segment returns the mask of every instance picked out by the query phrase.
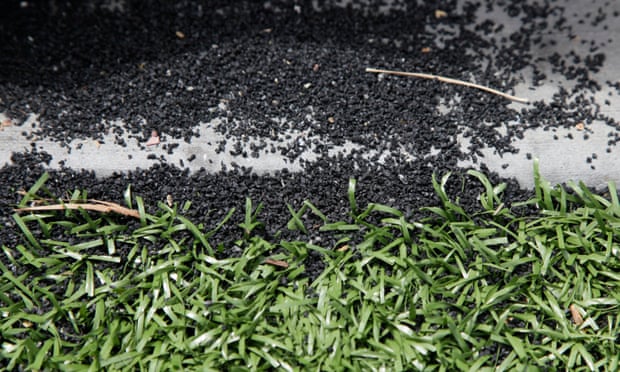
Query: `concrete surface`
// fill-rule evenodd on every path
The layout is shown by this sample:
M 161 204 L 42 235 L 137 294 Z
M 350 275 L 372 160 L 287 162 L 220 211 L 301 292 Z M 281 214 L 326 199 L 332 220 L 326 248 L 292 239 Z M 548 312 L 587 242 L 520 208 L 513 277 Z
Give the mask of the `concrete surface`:
M 112 138 L 103 142 L 78 140 L 69 143 L 70 150 L 44 138 L 36 140 L 38 150 L 49 152 L 54 157 L 49 167 L 56 168 L 63 166 L 79 169 L 86 166 L 102 177 L 116 172 L 148 167 L 163 158 L 170 163 L 187 167 L 192 171 L 202 168 L 215 172 L 234 163 L 246 167 L 250 167 L 259 174 L 286 167 L 293 171 L 301 170 L 299 161 L 292 163 L 277 151 L 265 151 L 258 160 L 248 157 L 231 156 L 228 151 L 216 152 L 220 135 L 212 129 L 218 124 L 217 120 L 207 123 L 196 123 L 201 136 L 187 143 L 182 140 L 167 139 L 165 132 L 161 134 L 162 144 L 145 148 L 134 139 L 127 139 L 127 147 L 116 146 Z M 525 188 L 532 185 L 532 158 L 539 158 L 543 176 L 553 184 L 570 180 L 582 180 L 592 187 L 604 187 L 609 180 L 620 184 L 620 169 L 617 165 L 618 151 L 615 147 L 607 152 L 607 141 L 611 128 L 603 122 L 588 123 L 584 131 L 577 128 L 557 128 L 552 131 L 527 130 L 521 140 L 515 140 L 514 145 L 520 149 L 520 153 L 499 155 L 491 148 L 482 149 L 483 157 L 477 161 L 467 160 L 460 163 L 462 167 L 477 166 L 482 162 L 502 176 L 515 177 Z M 620 122 L 620 97 L 617 91 L 611 90 L 603 83 L 607 81 L 617 82 L 620 78 L 620 65 L 614 62 L 620 60 L 620 22 L 606 22 L 608 29 L 604 29 L 602 25 L 594 26 L 588 22 L 579 25 L 578 19 L 571 15 L 580 15 L 584 6 L 591 2 L 584 0 L 566 3 L 568 23 L 573 24 L 576 36 L 572 39 L 551 32 L 546 37 L 560 41 L 535 50 L 539 57 L 547 56 L 557 51 L 565 52 L 572 49 L 587 54 L 588 46 L 578 42 L 580 37 L 598 40 L 605 40 L 606 46 L 603 52 L 608 56 L 604 67 L 594 75 L 604 89 L 593 97 L 595 103 L 599 104 L 602 112 Z M 1 112 L 0 121 L 6 123 L 0 130 L 0 164 L 9 162 L 11 152 L 30 149 L 32 140 L 26 138 L 38 118 L 37 113 L 31 113 L 27 122 L 20 126 L 12 125 Z M 538 68 L 548 76 L 538 88 L 522 84 L 514 90 L 514 95 L 534 100 L 547 100 L 562 87 L 570 88 L 571 82 L 554 73 L 546 62 L 540 62 Z M 486 17 L 506 26 L 501 32 L 506 36 L 515 31 L 517 24 L 506 14 L 496 11 L 492 13 L 480 13 L 480 17 Z M 303 132 L 291 132 L 281 135 L 280 141 L 312 141 L 312 136 Z M 356 147 L 350 143 L 343 146 L 332 146 L 331 154 L 350 151 Z M 234 120 L 227 117 L 225 104 L 212 109 L 223 113 L 220 120 Z M 608 8 L 609 13 L 620 10 L 620 2 L 612 1 Z M 172 154 L 168 154 L 163 144 L 179 144 Z M 315 155 L 309 150 L 301 158 L 311 161 Z M 459 138 L 461 147 L 466 148 L 469 142 L 467 138 Z M 530 81 L 527 70 L 520 72 L 524 81 Z M 249 138 L 246 146 L 259 139 Z M 269 143 L 268 147 L 277 147 L 279 143 Z M 520 110 L 520 104 L 513 103 L 514 108 Z M 590 158 L 591 162 L 585 162 L 584 158 Z M 583 139 L 586 132 L 589 139 Z M 497 38 L 503 35 L 492 35 Z
M 605 187 L 609 181 L 620 182 L 620 167 L 616 166 L 619 158 L 618 149 L 613 148 L 611 152 L 606 151 L 609 133 L 614 131 L 604 123 L 596 121 L 586 126 L 588 138 L 584 139 L 584 131 L 576 128 L 558 128 L 554 131 L 532 130 L 526 131 L 523 139 L 515 141 L 514 145 L 521 150 L 519 154 L 507 154 L 501 157 L 493 153 L 492 148 L 483 150 L 485 164 L 491 169 L 506 177 L 514 177 L 525 187 L 533 184 L 532 163 L 525 154 L 531 153 L 531 157 L 540 159 L 542 175 L 553 184 L 574 180 L 581 180 L 591 187 Z M 620 22 L 616 21 L 607 23 L 607 30 L 603 24 L 594 25 L 590 22 L 580 23 L 584 11 L 593 9 L 604 2 L 598 1 L 568 1 L 561 6 L 566 7 L 567 23 L 573 27 L 575 35 L 573 39 L 562 37 L 551 31 L 543 41 L 556 40 L 556 44 L 549 43 L 543 48 L 536 49 L 535 58 L 549 56 L 556 52 L 564 53 L 573 50 L 581 54 L 588 54 L 589 45 L 580 43 L 580 39 L 603 41 L 607 45 L 602 51 L 606 56 L 606 62 L 601 70 L 592 77 L 602 85 L 602 90 L 593 96 L 594 102 L 600 106 L 601 113 L 615 119 L 616 123 L 620 123 L 620 94 L 603 83 L 607 81 L 620 82 L 620 65 L 616 64 L 620 57 Z M 523 84 L 516 86 L 514 94 L 520 97 L 528 97 L 531 101 L 542 100 L 547 101 L 562 87 L 570 89 L 574 83 L 553 72 L 552 67 L 546 62 L 540 62 L 536 67 L 548 76 L 541 86 L 533 87 Z M 505 13 L 486 14 L 486 16 L 504 20 L 505 27 L 503 32 L 506 36 L 515 30 L 510 26 L 515 24 Z M 606 8 L 609 15 L 620 10 L 620 1 L 611 1 Z M 591 158 L 595 154 L 591 164 L 583 161 L 584 158 Z M 461 166 L 470 166 L 472 162 L 462 162 Z M 513 107 L 518 110 L 519 104 L 513 103 Z M 560 139 L 554 141 L 554 135 Z M 505 163 L 510 166 L 504 168 Z

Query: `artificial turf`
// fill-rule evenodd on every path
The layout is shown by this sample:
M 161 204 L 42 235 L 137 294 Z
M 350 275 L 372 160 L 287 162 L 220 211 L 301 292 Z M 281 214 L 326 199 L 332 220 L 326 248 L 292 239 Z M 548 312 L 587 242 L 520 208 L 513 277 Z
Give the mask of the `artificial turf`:
M 610 183 L 606 193 L 596 194 L 578 182 L 553 187 L 540 177 L 535 166 L 536 184 L 529 200 L 503 201 L 504 184 L 493 184 L 481 173 L 470 171 L 468 181 L 482 184 L 478 210 L 468 212 L 445 190 L 450 174 L 431 181 L 440 203 L 422 209 L 426 217 L 413 220 L 396 208 L 380 204 L 357 205 L 355 180 L 350 180 L 346 198 L 350 208 L 348 218 L 331 221 L 309 199 L 297 206 L 290 205 L 289 235 L 264 234 L 260 205 L 247 198 L 242 220 L 234 221 L 232 211 L 208 228 L 184 216 L 193 205 L 161 202 L 152 210 L 128 184 L 124 207 L 138 211 L 138 218 L 112 213 L 106 214 L 83 209 L 17 212 L 13 216 L 23 239 L 14 245 L 2 245 L 0 300 L 2 344 L 0 363 L 10 369 L 35 370 L 509 370 L 617 370 L 619 361 L 620 303 L 620 205 L 614 183 Z M 77 190 L 61 198 L 48 194 L 45 175 L 25 193 L 19 207 L 88 202 L 87 190 Z M 238 239 L 217 242 L 217 230 L 226 225 L 238 225 Z M 320 261 L 320 274 L 305 270 Z M 309 238 L 312 227 L 322 239 Z

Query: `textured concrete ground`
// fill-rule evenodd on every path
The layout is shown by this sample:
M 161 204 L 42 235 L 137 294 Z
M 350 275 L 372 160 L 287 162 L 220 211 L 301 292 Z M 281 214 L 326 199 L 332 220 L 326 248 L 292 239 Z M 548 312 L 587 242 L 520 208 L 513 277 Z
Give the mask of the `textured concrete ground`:
M 413 52 L 426 53 L 432 58 L 437 49 L 448 48 L 461 32 L 472 32 L 476 37 L 497 47 L 486 50 L 463 50 L 470 60 L 489 65 L 488 72 L 514 79 L 513 94 L 530 99 L 530 104 L 511 103 L 512 117 L 493 117 L 492 113 L 481 120 L 518 151 L 508 152 L 495 147 L 493 141 L 485 141 L 472 152 L 468 150 L 477 133 L 468 133 L 467 127 L 479 123 L 457 122 L 461 128 L 450 144 L 464 154 L 457 163 L 462 167 L 485 165 L 503 177 L 516 178 L 523 187 L 530 187 L 532 180 L 532 158 L 540 158 L 542 172 L 552 183 L 578 178 L 595 187 L 604 186 L 607 181 L 620 181 L 620 167 L 614 166 L 618 153 L 614 144 L 620 119 L 619 76 L 618 65 L 612 62 L 620 57 L 620 2 L 559 1 L 544 9 L 545 14 L 535 21 L 528 19 L 527 9 L 515 16 L 510 5 L 483 6 L 475 10 L 476 21 L 463 25 L 451 21 L 468 6 L 466 2 L 447 3 L 444 12 L 429 16 L 439 22 L 424 26 L 429 34 L 437 34 L 432 44 L 408 42 L 406 35 L 380 33 L 359 26 L 370 50 L 376 45 L 401 47 L 402 57 L 401 69 L 438 74 L 450 73 L 433 68 L 433 62 L 424 67 L 406 62 Z M 351 112 L 341 111 L 330 102 L 330 114 L 312 104 L 302 107 L 304 118 L 297 114 L 301 107 L 280 104 L 276 114 L 254 111 L 254 115 L 239 115 L 228 103 L 243 91 L 230 89 L 231 97 L 214 96 L 206 116 L 196 115 L 193 131 L 200 136 L 177 138 L 159 123 L 144 121 L 141 137 L 131 136 L 125 121 L 130 119 L 125 115 L 94 114 L 87 125 L 105 128 L 100 136 L 70 136 L 60 142 L 58 136 L 50 136 L 39 121 L 50 121 L 41 113 L 50 110 L 43 104 L 35 109 L 19 108 L 23 116 L 14 118 L 8 109 L 16 105 L 5 84 L 0 86 L 5 92 L 0 103 L 0 118 L 5 125 L 0 132 L 0 162 L 10 163 L 11 152 L 31 150 L 34 142 L 37 150 L 52 155 L 49 168 L 93 169 L 99 177 L 146 167 L 162 161 L 195 171 L 203 168 L 211 172 L 238 165 L 262 174 L 286 168 L 294 172 L 303 172 L 302 162 L 313 162 L 321 155 L 335 156 L 353 151 L 367 158 L 381 161 L 397 149 L 406 161 L 433 161 L 442 150 L 440 145 L 426 153 L 412 153 L 403 137 L 397 147 L 376 147 L 377 142 L 365 143 L 356 139 L 326 137 L 299 123 L 299 120 L 328 126 L 335 121 L 349 121 L 353 127 L 367 124 L 345 116 Z M 371 110 L 379 104 L 366 94 L 357 95 L 360 85 L 377 84 L 414 86 L 427 83 L 412 82 L 405 78 L 363 73 L 366 67 L 384 67 L 396 64 L 377 53 L 369 66 L 356 59 L 355 50 L 347 50 L 327 38 L 299 44 L 309 55 L 328 48 L 346 68 L 335 83 L 351 94 L 351 99 Z M 329 69 L 318 55 L 315 61 L 288 61 L 284 53 L 274 59 L 283 68 L 292 63 L 303 63 L 307 69 L 295 77 L 301 94 L 317 94 L 310 75 Z M 466 110 L 459 98 L 465 88 L 436 87 L 437 115 L 451 116 L 455 112 Z M 519 46 L 519 33 L 529 33 L 522 44 L 523 52 L 515 52 L 515 59 L 527 54 L 528 65 L 511 69 L 501 65 L 499 53 L 505 53 L 500 44 L 510 48 Z M 304 16 L 326 4 L 264 2 L 264 9 L 291 11 L 304 23 Z M 563 118 L 535 122 L 537 105 L 564 105 Z M 253 133 L 250 126 L 246 131 L 227 132 L 222 126 L 244 127 L 251 120 L 271 123 L 276 130 L 272 133 Z M 125 15 L 126 3 L 105 1 L 91 6 L 119 18 Z M 388 9 L 394 17 L 407 17 L 407 3 L 396 2 L 389 8 L 369 7 L 370 12 L 382 13 Z M 223 40 L 213 39 L 202 53 L 217 53 L 230 45 Z M 588 78 L 599 85 L 599 90 L 584 89 L 578 69 L 585 67 Z M 160 145 L 144 147 L 152 128 L 158 128 L 161 134 Z M 210 8 L 205 5 L 195 8 L 202 13 L 231 11 L 226 6 Z M 484 83 L 485 77 L 465 72 L 456 78 Z M 69 105 L 55 117 L 67 115 L 73 123 L 72 112 L 80 109 L 79 105 Z M 262 20 L 256 23 L 256 32 L 266 37 L 283 29 L 258 28 Z M 409 98 L 397 98 L 406 105 L 393 107 L 395 111 L 407 111 L 406 101 L 419 99 L 413 90 Z M 126 64 L 124 68 L 152 68 L 150 60 Z M 21 42 L 35 46 L 40 40 L 24 32 Z M 193 36 L 190 28 L 186 37 L 179 28 L 176 41 L 183 42 Z M 28 12 L 37 3 L 21 2 L 21 12 Z M 194 87 L 189 84 L 180 88 L 188 94 L 205 87 Z M 19 70 L 14 70 L 9 82 L 20 84 Z M 481 105 L 498 105 L 497 99 L 480 105 L 479 110 L 488 110 Z M 565 67 L 555 63 L 554 54 L 562 57 Z M 293 158 L 289 154 L 299 143 L 303 145 Z M 169 56 L 170 63 L 178 63 L 179 54 Z M 576 101 L 574 116 L 570 117 L 570 103 Z M 279 41 L 277 37 L 263 46 L 269 48 Z M 192 64 L 186 61 L 178 69 L 190 69 Z M 238 54 L 244 52 L 244 45 L 235 45 Z M 123 68 L 112 72 L 123 79 Z M 162 95 L 177 94 L 163 87 Z M 277 90 L 278 75 L 270 79 Z M 163 68 L 162 73 L 172 75 L 177 72 Z M 522 132 L 517 136 L 507 135 L 507 131 Z M 63 67 L 52 65 L 48 73 Z M 264 84 L 265 80 L 255 78 L 255 84 Z M 242 136 L 238 141 L 230 141 L 231 136 Z M 195 52 L 181 57 L 196 58 Z M 410 131 L 417 131 L 414 119 Z M 156 57 L 158 61 L 167 59 L 164 55 Z M 255 89 L 249 82 L 245 90 Z M 378 135 L 371 130 L 363 135 Z M 243 5 L 233 2 L 230 8 Z M 606 57 L 598 64 L 600 54 Z M 108 88 L 107 95 L 116 93 Z M 56 98 L 63 100 L 62 91 Z M 251 37 L 243 42 L 255 42 Z M 242 65 L 238 73 L 245 73 Z

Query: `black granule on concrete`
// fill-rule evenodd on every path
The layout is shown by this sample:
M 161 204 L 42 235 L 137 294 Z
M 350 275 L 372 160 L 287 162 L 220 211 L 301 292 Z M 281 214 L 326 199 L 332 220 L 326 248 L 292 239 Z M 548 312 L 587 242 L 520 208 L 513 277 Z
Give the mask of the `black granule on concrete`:
M 172 138 L 190 142 L 196 138 L 199 123 L 224 118 L 213 128 L 226 139 L 218 142 L 216 151 L 234 158 L 219 173 L 191 172 L 153 153 L 145 156 L 161 162 L 151 168 L 99 179 L 91 172 L 68 169 L 53 171 L 48 186 L 60 195 L 69 190 L 85 188 L 93 198 L 120 202 L 128 183 L 153 206 L 170 194 L 177 200 L 192 200 L 189 215 L 207 226 L 216 224 L 232 206 L 241 211 L 246 196 L 266 205 L 261 217 L 269 235 L 284 229 L 289 216 L 286 203 L 297 209 L 306 198 L 332 218 L 347 218 L 346 192 L 349 177 L 357 178 L 359 203 L 380 202 L 406 210 L 410 219 L 419 216 L 419 207 L 437 203 L 430 181 L 433 173 L 457 172 L 449 189 L 469 211 L 478 208 L 477 193 L 482 190 L 472 181 L 464 193 L 460 186 L 458 160 L 478 160 L 485 171 L 482 148 L 491 148 L 499 154 L 519 152 L 513 143 L 531 129 L 573 128 L 577 122 L 603 121 L 615 132 L 620 126 L 587 97 L 603 89 L 591 76 L 608 62 L 602 50 L 583 55 L 573 51 L 551 53 L 542 60 L 575 85 L 569 89 L 562 87 L 550 99 L 515 108 L 508 100 L 472 89 L 429 81 L 365 73 L 365 67 L 427 72 L 478 83 L 510 92 L 517 84 L 542 85 L 548 73 L 537 69 L 533 49 L 558 42 L 547 35 L 552 28 L 556 38 L 576 36 L 561 2 L 440 1 L 408 2 L 399 12 L 380 14 L 381 1 L 371 1 L 365 9 L 332 7 L 328 1 L 125 1 L 122 10 L 113 1 L 3 2 L 0 6 L 0 110 L 20 125 L 31 112 L 41 115 L 33 134 L 69 146 L 70 139 L 94 139 L 102 142 L 105 133 L 115 133 L 118 146 L 127 146 L 122 134 L 143 144 L 154 128 Z M 34 183 L 51 157 L 34 149 L 16 152 L 12 163 L 0 169 L 2 224 L 0 243 L 11 246 L 21 242 L 9 212 L 19 198 L 15 192 Z M 258 158 L 266 152 L 283 154 L 289 162 L 299 161 L 304 171 L 279 170 L 260 176 L 234 163 L 235 159 Z M 517 19 L 517 29 L 510 33 L 495 21 L 481 18 L 479 14 L 496 9 Z M 493 182 L 507 181 L 506 200 L 523 200 L 531 193 L 489 171 Z M 234 224 L 222 230 L 217 238 L 230 241 L 238 232 Z M 349 143 L 358 147 L 345 154 L 330 154 L 330 148 Z M 469 138 L 470 146 L 462 150 L 457 143 L 459 136 Z M 524 82 L 522 70 L 533 68 L 533 78 Z M 434 17 L 438 6 L 450 15 L 444 19 Z M 313 139 L 291 139 L 304 130 Z M 314 161 L 303 159 L 309 149 L 318 157 Z M 606 85 L 620 92 L 620 83 L 608 81 Z M 615 134 L 608 145 L 615 145 L 620 138 Z M 593 22 L 608 22 L 597 14 Z M 166 146 L 167 153 L 175 152 L 175 146 Z M 259 141 L 248 143 L 249 135 Z M 183 31 L 182 40 L 174 32 Z

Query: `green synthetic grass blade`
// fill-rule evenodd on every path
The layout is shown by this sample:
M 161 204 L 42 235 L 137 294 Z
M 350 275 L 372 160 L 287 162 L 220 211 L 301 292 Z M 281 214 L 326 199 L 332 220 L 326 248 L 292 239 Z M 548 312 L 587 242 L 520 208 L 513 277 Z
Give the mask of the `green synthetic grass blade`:
M 37 269 L 42 267 L 43 265 L 31 251 L 24 246 L 20 244 L 16 245 L 16 249 L 21 255 L 23 259 L 25 264 L 34 266 Z M 3 246 L 3 250 L 7 247 Z
M 286 205 L 292 217 L 287 224 L 287 228 L 290 230 L 298 230 L 305 234 L 309 233 L 308 232 L 301 218 L 304 213 L 306 209 L 306 204 L 301 207 L 299 211 L 295 212 L 293 208 L 287 203 Z
M 35 239 L 32 233 L 25 223 L 21 216 L 19 214 L 15 213 L 13 215 L 13 219 L 16 223 L 17 225 L 20 229 L 23 235 L 26 239 L 34 248 L 41 249 L 41 247 L 37 239 Z
M 395 208 L 386 205 L 374 203 L 370 203 L 368 207 L 368 209 L 372 211 L 373 212 L 389 214 L 398 217 L 403 217 L 404 214 L 399 210 Z
M 348 183 L 347 194 L 351 211 L 355 216 L 358 212 L 358 209 L 356 200 L 355 195 L 356 187 L 357 183 L 356 179 L 351 178 Z
M 258 221 L 258 216 L 263 208 L 263 204 L 261 203 L 254 209 L 250 198 L 246 198 L 245 207 L 244 222 L 239 225 L 242 229 L 246 238 L 250 236 L 253 230 L 261 226 L 262 226 L 262 222 Z
M 320 229 L 320 231 L 357 231 L 361 229 L 359 225 L 355 224 L 352 224 L 341 221 L 337 222 L 336 222 L 323 225 Z
M 540 173 L 539 164 L 539 160 L 535 158 L 534 163 L 534 187 L 536 195 L 536 199 L 538 206 L 542 209 L 550 210 L 554 210 L 554 207 L 551 194 L 552 194 L 550 183 L 543 179 Z
M 140 219 L 141 226 L 146 226 L 146 213 L 143 200 L 140 196 L 136 196 L 136 203 L 138 208 Z
M 612 212 L 613 212 L 616 217 L 620 217 L 620 204 L 619 200 L 618 193 L 615 182 L 612 181 L 608 183 L 608 191 L 610 195 Z
M 44 184 L 46 183 L 49 178 L 49 174 L 45 171 L 39 178 L 30 188 L 24 196 L 18 205 L 18 209 L 27 206 L 28 202 L 29 202 L 33 199 L 37 198 L 37 194 L 39 190 L 43 188 Z
M 32 364 L 28 366 L 29 369 L 34 370 L 41 370 L 44 362 L 48 357 L 48 353 L 54 344 L 54 340 L 49 339 L 45 341 L 36 354 L 36 356 Z
M 210 238 L 215 234 L 228 222 L 235 212 L 237 210 L 233 207 L 226 215 L 216 226 L 216 227 L 205 234 L 205 239 L 209 239 Z
M 305 213 L 307 209 L 311 210 L 313 214 L 320 218 L 325 225 L 328 221 L 327 217 L 318 209 L 318 208 L 308 201 L 304 201 L 302 206 L 299 211 L 295 212 L 291 205 L 287 203 L 286 205 L 292 217 L 287 224 L 287 228 L 290 230 L 298 230 L 306 234 L 308 233 L 307 229 L 304 224 L 301 218 Z
M 182 216 L 175 217 L 182 223 L 184 228 L 187 228 L 192 234 L 202 245 L 207 251 L 208 255 L 213 255 L 214 253 L 212 246 L 208 242 L 205 233 L 201 232 L 199 228 L 186 218 Z
M 482 205 L 485 210 L 491 211 L 496 209 L 496 204 L 499 204 L 501 202 L 497 196 L 505 189 L 506 185 L 507 184 L 503 183 L 497 186 L 493 186 L 490 181 L 485 175 L 478 171 L 470 170 L 466 173 L 469 175 L 477 178 L 480 183 L 485 187 L 485 192 L 481 194 L 479 198 Z
M 125 203 L 128 208 L 133 209 L 133 201 L 132 188 L 130 183 L 125 190 L 123 194 L 123 196 Z
M 315 215 L 320 218 L 323 222 L 323 223 L 327 223 L 328 222 L 328 218 L 313 204 L 310 201 L 306 200 L 303 203 L 303 205 L 308 207 L 313 213 Z

